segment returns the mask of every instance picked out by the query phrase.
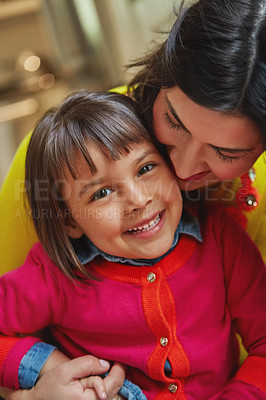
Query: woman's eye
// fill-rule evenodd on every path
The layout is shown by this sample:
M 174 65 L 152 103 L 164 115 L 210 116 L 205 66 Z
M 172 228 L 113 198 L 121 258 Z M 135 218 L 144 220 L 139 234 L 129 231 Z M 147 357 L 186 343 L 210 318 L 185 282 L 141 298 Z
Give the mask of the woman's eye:
M 99 190 L 93 195 L 92 200 L 98 200 L 103 198 L 109 195 L 113 192 L 113 190 L 105 188 L 103 188 Z
M 173 120 L 169 117 L 168 112 L 164 112 L 163 117 L 164 115 L 164 119 L 166 123 L 171 129 L 176 129 L 177 131 L 180 127 L 180 125 L 172 121 Z
M 220 161 L 224 162 L 233 163 L 231 162 L 236 162 L 238 161 L 240 157 L 238 156 L 229 156 L 225 155 L 222 153 L 221 153 L 217 148 L 216 153 Z
M 147 173 L 153 169 L 155 165 L 153 164 L 147 164 L 145 165 L 141 168 L 140 169 L 137 175 L 138 177 Z

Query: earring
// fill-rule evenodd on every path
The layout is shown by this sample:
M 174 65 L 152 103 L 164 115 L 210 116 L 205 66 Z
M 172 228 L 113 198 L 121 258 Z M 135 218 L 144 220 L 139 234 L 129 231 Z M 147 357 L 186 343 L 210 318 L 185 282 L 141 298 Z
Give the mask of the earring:
M 250 212 L 255 209 L 258 205 L 260 197 L 258 190 L 253 186 L 253 182 L 255 181 L 256 177 L 256 172 L 254 168 L 251 168 L 247 173 L 243 174 L 240 178 L 240 186 L 236 194 L 235 201 L 236 205 L 227 208 L 226 210 L 232 217 L 234 219 L 240 223 L 245 229 L 247 225 L 247 216 L 242 212 Z

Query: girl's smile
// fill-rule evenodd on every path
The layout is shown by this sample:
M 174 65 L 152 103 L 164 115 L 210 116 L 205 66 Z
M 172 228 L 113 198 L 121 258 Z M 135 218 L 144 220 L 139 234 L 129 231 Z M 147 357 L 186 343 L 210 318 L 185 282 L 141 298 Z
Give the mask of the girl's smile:
M 97 168 L 96 172 L 92 173 L 86 161 L 79 153 L 76 157 L 77 181 L 70 174 L 66 172 L 67 180 L 65 187 L 65 202 L 71 213 L 72 219 L 67 227 L 69 236 L 75 238 L 85 235 L 101 250 L 109 254 L 129 258 L 156 258 L 166 253 L 172 245 L 174 235 L 182 213 L 182 201 L 180 191 L 175 178 L 165 160 L 150 142 L 131 145 L 131 151 L 122 155 L 120 159 L 115 161 L 105 157 L 99 147 L 92 143 L 88 143 L 88 150 Z
M 139 239 L 145 239 L 152 238 L 161 230 L 165 220 L 164 217 L 164 212 L 159 212 L 161 213 L 156 213 L 156 216 L 142 221 L 141 223 L 136 225 L 125 232 L 125 233 L 130 235 L 134 235 L 134 238 Z

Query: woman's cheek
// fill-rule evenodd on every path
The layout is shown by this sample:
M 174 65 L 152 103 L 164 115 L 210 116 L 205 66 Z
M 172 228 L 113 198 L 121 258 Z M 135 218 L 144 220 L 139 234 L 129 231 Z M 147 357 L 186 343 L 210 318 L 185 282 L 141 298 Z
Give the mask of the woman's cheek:
M 216 166 L 212 168 L 212 173 L 220 179 L 223 180 L 234 179 L 238 177 L 244 173 L 248 171 L 248 167 L 244 165 L 233 165 L 231 162 L 225 163 L 227 165 L 221 165 L 221 162 L 218 161 Z

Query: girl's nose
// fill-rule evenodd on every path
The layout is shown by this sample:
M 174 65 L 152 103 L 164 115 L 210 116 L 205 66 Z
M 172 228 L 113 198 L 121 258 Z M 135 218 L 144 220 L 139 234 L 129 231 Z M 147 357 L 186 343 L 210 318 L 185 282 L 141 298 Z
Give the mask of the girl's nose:
M 131 212 L 135 210 L 142 209 L 144 208 L 152 201 L 153 195 L 150 189 L 146 184 L 142 182 L 140 183 L 132 182 L 128 187 L 126 192 L 128 207 Z

